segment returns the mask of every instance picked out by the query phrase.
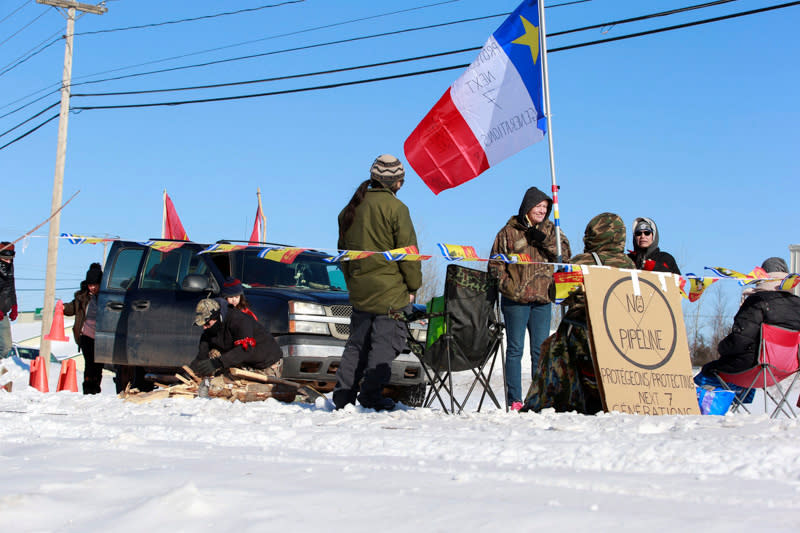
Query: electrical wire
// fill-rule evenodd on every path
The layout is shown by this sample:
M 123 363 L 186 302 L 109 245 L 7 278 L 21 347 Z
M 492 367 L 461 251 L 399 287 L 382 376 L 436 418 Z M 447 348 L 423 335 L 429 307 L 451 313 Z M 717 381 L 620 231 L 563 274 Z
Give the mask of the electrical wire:
M 2 115 L 0 115 L 0 119 L 4 118 L 13 114 L 51 95 L 60 92 L 60 88 L 50 92 L 15 109 Z M 7 107 L 12 104 L 9 104 L 4 107 Z M 12 103 L 20 101 L 18 100 Z M 19 100 L 24 99 L 23 97 Z
M 267 40 L 320 30 L 321 29 L 327 29 L 348 24 L 397 14 L 460 1 L 461 0 L 445 0 L 436 3 L 395 11 L 328 24 L 280 34 L 273 35 L 261 38 L 188 53 L 126 66 L 85 75 L 75 79 L 80 79 L 143 66 L 179 59 L 246 45 Z
M 51 46 L 55 44 L 61 40 L 61 37 L 57 37 L 36 51 L 12 64 L 0 70 L 0 77 L 4 75 L 20 65 L 23 64 L 37 55 L 43 52 Z
M 471 47 L 462 49 L 412 58 L 402 59 L 371 64 L 302 74 L 252 80 L 213 84 L 134 91 L 124 91 L 97 93 L 75 93 L 75 97 L 114 96 L 183 91 L 225 87 L 268 82 L 313 76 L 375 67 L 455 54 L 480 50 L 482 47 Z M 613 25 L 624 24 L 667 15 L 731 2 L 736 0 L 716 0 L 716 1 L 663 12 L 653 13 L 641 16 L 596 24 L 549 34 L 547 38 Z M 119 78 L 84 82 L 76 85 L 82 85 L 114 80 Z M 608 40 L 601 40 L 592 42 L 598 44 Z M 587 45 L 585 44 L 574 45 L 575 48 Z M 446 24 L 453 24 L 461 21 L 454 21 Z M 489 17 L 502 16 L 500 15 L 490 15 Z M 629 38 L 623 36 L 615 39 Z M 549 51 L 555 51 L 561 49 L 552 49 Z
M 55 119 L 59 117 L 59 114 L 56 114 L 51 117 L 28 131 L 2 146 L 0 146 L 0 151 L 30 135 L 48 123 Z
M 22 4 L 21 4 L 9 14 L 7 15 L 2 19 L 0 19 L 0 24 L 1 24 L 15 14 L 29 3 L 30 3 L 34 0 L 24 0 Z
M 47 111 L 61 104 L 59 102 L 55 102 L 49 106 L 25 120 L 19 123 L 11 128 L 0 134 L 0 138 L 4 137 L 4 136 L 25 124 L 38 117 Z
M 104 109 L 116 109 L 173 106 L 192 104 L 246 99 L 336 88 L 346 86 L 356 85 L 429 74 L 462 68 L 466 68 L 470 64 L 462 64 L 419 71 L 323 85 L 252 94 L 191 100 L 132 104 L 127 104 L 100 106 L 77 106 L 71 109 L 78 111 Z M 628 39 L 712 23 L 799 5 L 800 0 L 792 2 L 731 14 L 660 28 L 604 39 L 553 48 L 547 51 L 552 53 Z M 85 94 L 81 96 L 94 96 L 91 94 Z
M 40 18 L 49 13 L 49 10 L 45 10 L 40 14 L 4 40 L 0 42 L 0 46 L 1 46 L 28 27 L 40 19 Z
M 470 64 L 463 64 L 394 75 L 316 86 L 253 94 L 170 102 L 158 102 L 138 104 L 95 106 L 76 106 L 71 109 L 76 112 L 103 109 L 125 109 L 149 107 L 186 105 L 190 104 L 237 100 L 277 95 L 328 89 L 429 74 L 462 68 L 466 68 Z M 666 27 L 605 39 L 571 45 L 549 49 L 551 53 L 627 39 L 669 31 L 752 15 L 769 11 L 800 5 L 800 0 L 742 12 Z M 0 151 L 29 135 L 60 115 L 56 114 L 20 136 L 0 147 Z
M 92 35 L 130 30 L 159 27 L 162 26 L 179 24 L 181 23 L 212 19 L 225 16 L 254 12 L 270 8 L 281 7 L 287 5 L 305 2 L 305 0 L 288 0 L 277 4 L 265 5 L 233 11 L 176 20 L 133 26 L 92 31 L 76 33 L 73 35 L 77 36 Z
M 506 17 L 510 14 L 506 12 L 469 18 L 435 24 L 404 29 L 313 44 L 304 46 L 281 49 L 272 51 L 205 62 L 201 63 L 168 68 L 95 80 L 73 83 L 73 86 L 100 83 L 143 76 L 196 68 L 281 54 L 364 40 L 438 28 L 459 24 L 502 17 Z M 611 25 L 619 25 L 641 21 L 647 19 L 665 16 L 713 6 L 740 0 L 716 0 L 716 1 L 625 19 L 576 28 L 550 34 L 546 37 L 554 37 L 605 27 Z M 475 51 L 481 48 L 476 46 Z

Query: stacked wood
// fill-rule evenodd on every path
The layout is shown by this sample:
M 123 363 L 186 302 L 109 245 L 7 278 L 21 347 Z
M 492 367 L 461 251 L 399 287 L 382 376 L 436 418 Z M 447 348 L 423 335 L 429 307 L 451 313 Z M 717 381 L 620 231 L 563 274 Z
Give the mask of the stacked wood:
M 0 387 L 8 392 L 12 392 L 13 382 L 9 381 L 9 382 L 4 385 L 4 386 Z M 7 369 L 5 368 L 0 368 L 0 375 L 7 373 Z
M 126 401 L 140 404 L 164 398 L 181 397 L 193 398 L 200 396 L 212 398 L 222 398 L 231 401 L 249 402 L 256 401 L 263 401 L 269 398 L 274 398 L 283 402 L 293 402 L 301 386 L 292 382 L 260 373 L 242 369 L 232 368 L 220 376 L 205 379 L 198 376 L 188 367 L 184 365 L 183 369 L 190 378 L 178 373 L 174 375 L 181 383 L 169 386 L 160 383 L 156 383 L 157 388 L 150 392 L 142 392 L 135 388 L 128 387 L 118 395 Z

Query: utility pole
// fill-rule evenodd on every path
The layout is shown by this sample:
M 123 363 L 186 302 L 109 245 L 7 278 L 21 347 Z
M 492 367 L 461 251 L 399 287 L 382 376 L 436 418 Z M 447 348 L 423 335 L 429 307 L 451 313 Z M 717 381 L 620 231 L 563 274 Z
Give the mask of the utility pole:
M 52 195 L 51 214 L 61 207 L 67 140 L 67 128 L 69 115 L 74 26 L 76 11 L 101 15 L 107 12 L 107 8 L 100 5 L 85 4 L 71 0 L 37 0 L 37 3 L 58 8 L 66 9 L 67 25 L 65 39 L 66 43 L 62 82 L 56 162 Z M 44 337 L 50 333 L 55 303 L 55 291 L 60 225 L 60 211 L 49 222 L 48 247 L 44 300 L 43 304 L 40 355 L 46 359 L 45 370 L 49 366 L 51 342 Z

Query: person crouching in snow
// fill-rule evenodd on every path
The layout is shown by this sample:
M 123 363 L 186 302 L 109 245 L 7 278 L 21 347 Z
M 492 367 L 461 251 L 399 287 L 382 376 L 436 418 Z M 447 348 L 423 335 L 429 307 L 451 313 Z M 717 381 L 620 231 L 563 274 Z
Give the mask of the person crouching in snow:
M 213 299 L 203 299 L 196 306 L 194 324 L 203 328 L 197 356 L 190 364 L 190 368 L 200 376 L 211 376 L 221 371 L 234 367 L 255 369 L 267 376 L 280 377 L 282 372 L 282 352 L 273 337 L 262 325 L 249 315 L 233 307 L 228 308 L 223 321 L 219 302 Z

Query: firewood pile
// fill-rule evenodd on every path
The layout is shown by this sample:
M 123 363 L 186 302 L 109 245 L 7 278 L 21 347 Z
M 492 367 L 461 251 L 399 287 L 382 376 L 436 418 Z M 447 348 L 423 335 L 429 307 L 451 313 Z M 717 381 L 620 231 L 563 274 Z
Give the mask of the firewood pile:
M 181 383 L 170 385 L 156 383 L 157 388 L 150 392 L 143 392 L 129 386 L 118 395 L 126 401 L 139 404 L 166 398 L 184 397 L 189 398 L 199 397 L 222 398 L 227 400 L 244 402 L 263 401 L 270 398 L 289 403 L 294 401 L 298 394 L 313 402 L 316 398 L 310 398 L 306 387 L 288 380 L 265 375 L 259 372 L 235 368 L 228 369 L 223 375 L 210 378 L 200 378 L 187 365 L 182 368 L 189 377 L 179 374 L 174 375 Z

